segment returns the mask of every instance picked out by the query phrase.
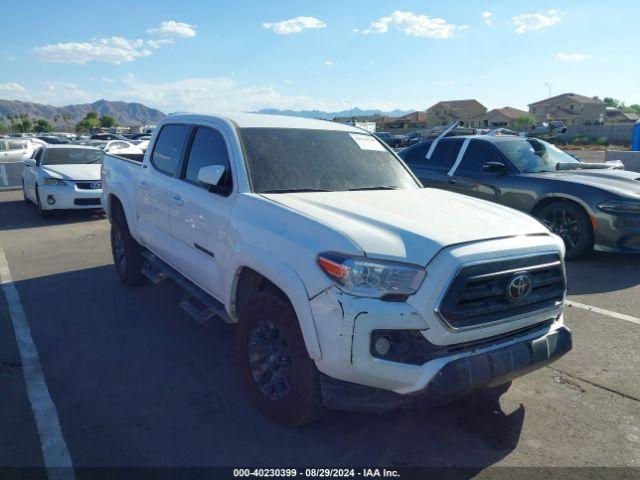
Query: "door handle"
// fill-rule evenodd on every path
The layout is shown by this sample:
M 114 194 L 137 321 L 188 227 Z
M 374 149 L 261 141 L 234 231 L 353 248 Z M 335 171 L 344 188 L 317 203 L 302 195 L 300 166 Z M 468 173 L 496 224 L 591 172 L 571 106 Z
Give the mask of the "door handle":
M 144 190 L 146 190 L 148 188 L 148 184 L 144 181 L 137 181 L 137 183 L 138 187 Z
M 447 180 L 447 183 L 452 185 L 456 184 L 456 180 L 455 178 L 451 178 Z
M 173 199 L 175 204 L 178 206 L 182 206 L 186 203 L 185 202 L 180 195 L 174 195 Z

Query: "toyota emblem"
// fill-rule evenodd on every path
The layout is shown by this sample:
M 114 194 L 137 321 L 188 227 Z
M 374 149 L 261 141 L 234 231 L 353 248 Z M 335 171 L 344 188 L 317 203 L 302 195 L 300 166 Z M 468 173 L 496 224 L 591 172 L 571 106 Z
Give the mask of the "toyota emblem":
M 511 278 L 507 284 L 506 291 L 506 297 L 511 302 L 518 302 L 522 301 L 528 297 L 532 290 L 533 284 L 532 277 L 527 273 L 518 273 Z
M 90 184 L 90 188 L 93 189 L 100 189 L 101 187 L 101 183 L 99 182 L 94 182 Z

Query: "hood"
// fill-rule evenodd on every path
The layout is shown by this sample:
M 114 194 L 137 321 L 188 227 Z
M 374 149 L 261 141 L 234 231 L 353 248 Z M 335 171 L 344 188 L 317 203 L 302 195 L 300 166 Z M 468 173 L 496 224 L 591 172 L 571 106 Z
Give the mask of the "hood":
M 367 256 L 378 258 L 400 260 L 425 266 L 443 247 L 461 243 L 528 234 L 549 234 L 548 230 L 534 218 L 515 210 L 482 200 L 436 189 L 422 189 L 383 191 L 325 192 L 274 194 L 264 194 L 266 198 L 313 218 L 340 231 L 360 246 Z
M 532 174 L 544 178 L 551 178 L 555 180 L 581 184 L 603 189 L 622 196 L 631 196 L 640 197 L 640 173 L 631 171 L 623 170 L 608 169 L 604 170 L 567 170 L 555 172 L 544 172 Z
M 78 180 L 100 180 L 100 174 L 101 164 L 69 164 L 67 165 L 45 165 L 42 167 L 45 174 L 53 178 L 60 178 L 60 179 L 77 181 Z

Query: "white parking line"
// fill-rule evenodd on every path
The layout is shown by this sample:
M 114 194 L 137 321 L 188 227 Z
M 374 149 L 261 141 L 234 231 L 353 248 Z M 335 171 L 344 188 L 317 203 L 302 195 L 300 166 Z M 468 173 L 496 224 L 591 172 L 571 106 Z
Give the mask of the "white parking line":
M 640 324 L 640 318 L 635 317 L 596 307 L 588 305 L 573 301 L 567 300 L 566 305 L 573 307 L 579 308 L 601 314 L 614 318 L 627 321 L 633 323 Z
M 0 245 L 0 285 L 6 298 L 19 351 L 28 398 L 31 405 L 40 439 L 44 462 L 50 480 L 57 479 L 75 480 L 72 461 L 62 434 L 57 411 L 47 387 L 43 374 L 36 347 L 33 341 L 26 315 L 20 300 L 18 292 L 12 280 L 11 274 L 4 251 Z

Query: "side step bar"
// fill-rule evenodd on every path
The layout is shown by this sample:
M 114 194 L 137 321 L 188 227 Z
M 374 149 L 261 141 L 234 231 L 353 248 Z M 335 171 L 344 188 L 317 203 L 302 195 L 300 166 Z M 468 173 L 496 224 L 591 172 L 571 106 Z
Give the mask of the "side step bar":
M 172 280 L 185 290 L 178 306 L 182 309 L 199 323 L 203 323 L 212 318 L 219 317 L 227 323 L 234 323 L 225 310 L 224 305 L 185 277 L 172 267 L 149 251 L 142 252 L 146 261 L 141 271 L 155 286 L 168 278 Z

